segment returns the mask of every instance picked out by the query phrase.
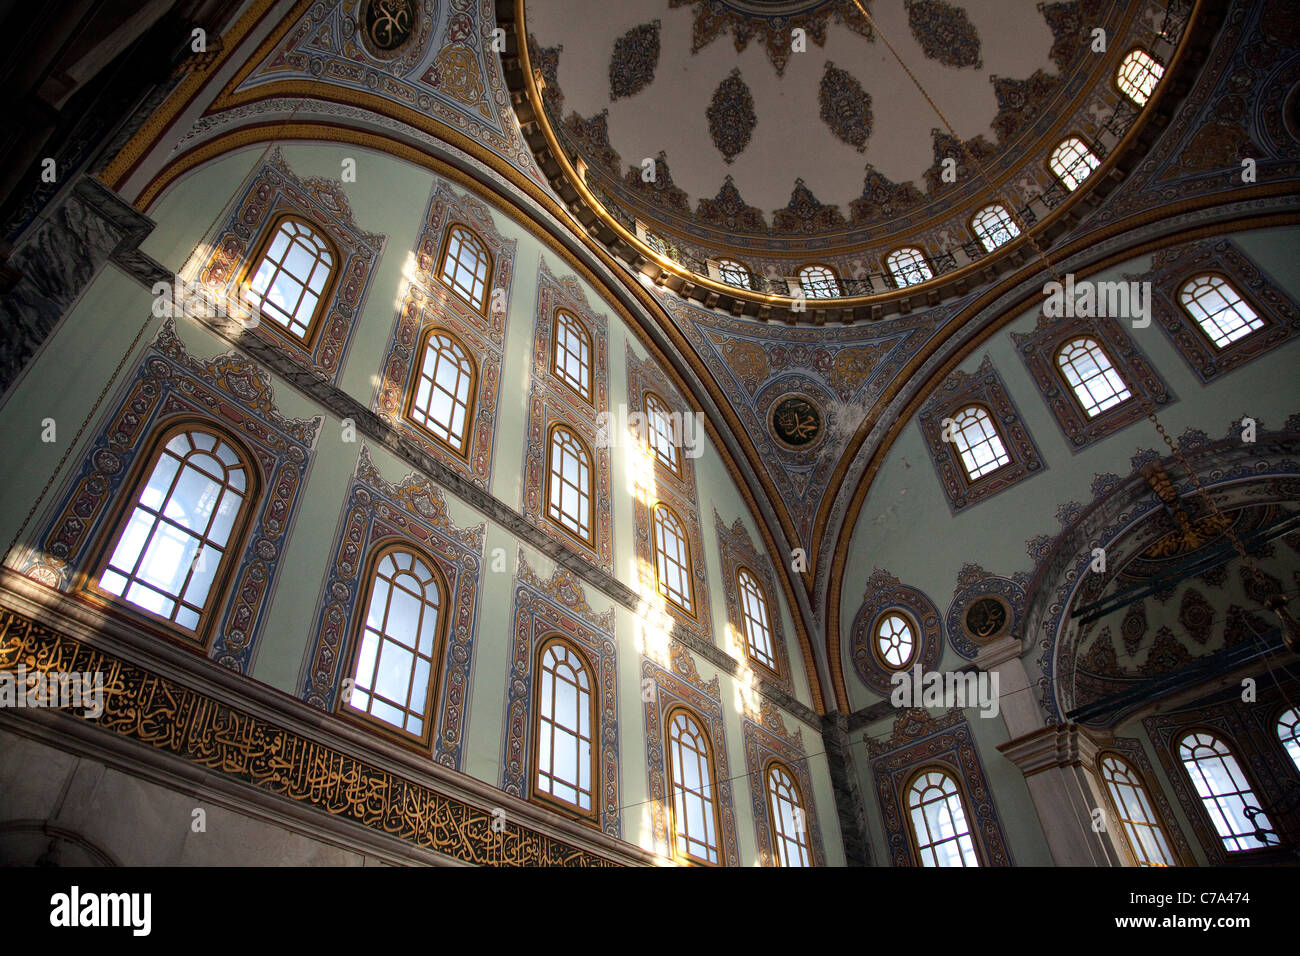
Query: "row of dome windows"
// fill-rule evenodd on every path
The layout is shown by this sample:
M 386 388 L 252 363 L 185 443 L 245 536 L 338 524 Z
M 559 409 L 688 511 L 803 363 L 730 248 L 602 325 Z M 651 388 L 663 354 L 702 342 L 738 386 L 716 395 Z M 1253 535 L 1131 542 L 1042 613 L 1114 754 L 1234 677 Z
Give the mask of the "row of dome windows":
M 1145 106 L 1164 72 L 1163 64 L 1145 50 L 1136 47 L 1125 56 L 1117 73 L 1116 82 L 1121 92 L 1137 106 Z M 1067 191 L 1075 191 L 1100 165 L 1100 159 L 1079 136 L 1069 136 L 1056 147 L 1049 158 L 1049 168 Z M 1021 226 L 1002 204 L 990 204 L 971 217 L 969 227 L 986 251 L 991 252 L 1021 234 Z M 887 272 L 899 288 L 918 284 L 934 278 L 934 272 L 924 252 L 916 247 L 903 247 L 887 254 L 884 261 Z M 804 299 L 833 299 L 844 295 L 842 284 L 830 266 L 810 263 L 797 271 L 796 278 Z M 740 261 L 725 258 L 717 261 L 718 277 L 724 284 L 756 292 L 754 273 Z M 645 240 L 655 252 L 667 256 L 667 250 L 661 238 L 649 232 Z

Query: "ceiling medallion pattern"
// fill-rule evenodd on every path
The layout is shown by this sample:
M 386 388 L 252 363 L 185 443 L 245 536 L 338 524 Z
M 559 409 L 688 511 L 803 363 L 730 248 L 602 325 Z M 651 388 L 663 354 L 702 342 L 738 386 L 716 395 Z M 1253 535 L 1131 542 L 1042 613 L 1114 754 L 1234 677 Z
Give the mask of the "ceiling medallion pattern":
M 724 33 L 732 32 L 736 52 L 744 51 L 751 40 L 762 43 L 778 76 L 782 75 L 792 53 L 793 29 L 803 29 L 806 39 L 824 47 L 828 22 L 832 19 L 868 39 L 873 38 L 873 29 L 854 3 L 841 0 L 821 0 L 799 11 L 796 3 L 743 3 L 733 0 L 668 0 L 671 7 L 691 6 L 695 9 L 692 33 L 692 52 L 697 53 Z
M 979 36 L 964 10 L 942 0 L 907 0 L 908 22 L 913 35 L 927 57 L 953 68 L 973 67 L 977 69 L 982 67 Z
M 838 207 L 819 202 L 805 184 L 803 178 L 798 178 L 790 200 L 785 208 L 777 211 L 774 216 L 773 231 L 780 234 L 813 235 L 843 229 L 847 226 Z
M 865 151 L 872 124 L 871 99 L 856 78 L 844 70 L 835 67 L 833 63 L 827 61 L 819 89 L 820 116 L 837 138 L 852 146 L 860 153 Z
M 696 215 L 701 221 L 733 233 L 738 232 L 761 233 L 768 229 L 761 210 L 746 203 L 740 195 L 732 177 L 728 175 L 714 200 L 700 199 Z
M 413 35 L 418 25 L 419 10 L 415 0 L 368 0 L 361 13 L 360 34 L 371 51 L 384 58 L 398 55 Z
M 633 96 L 651 83 L 654 79 L 660 55 L 660 20 L 655 20 L 650 23 L 638 25 L 619 38 L 615 43 L 609 65 L 610 101 Z
M 816 444 L 824 434 L 822 410 L 806 396 L 791 393 L 773 403 L 770 419 L 770 425 L 772 432 L 779 442 L 793 449 L 805 450 Z
M 710 135 L 714 144 L 722 154 L 726 163 L 731 164 L 736 156 L 743 151 L 750 140 L 757 121 L 752 94 L 736 68 L 721 82 L 715 91 L 706 113 Z

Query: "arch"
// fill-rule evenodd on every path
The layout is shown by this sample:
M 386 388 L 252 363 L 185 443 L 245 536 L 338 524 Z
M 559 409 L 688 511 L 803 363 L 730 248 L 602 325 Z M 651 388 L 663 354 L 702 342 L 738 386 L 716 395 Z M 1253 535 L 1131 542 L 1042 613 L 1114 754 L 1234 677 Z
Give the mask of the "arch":
M 261 475 L 247 446 L 226 429 L 207 421 L 185 420 L 164 426 L 140 460 L 130 491 L 107 527 L 114 530 L 103 546 L 92 579 L 92 590 L 118 600 L 205 645 L 219 597 L 224 594 L 261 490 Z
M 717 261 L 719 277 L 722 282 L 732 286 L 747 290 L 754 291 L 750 270 L 744 264 L 732 259 L 721 259 Z
M 488 295 L 493 273 L 493 258 L 486 244 L 475 230 L 460 222 L 450 222 L 447 227 L 443 243 L 437 278 L 457 296 L 481 314 L 486 314 Z
M 983 208 L 972 217 L 969 226 L 984 247 L 986 252 L 991 252 L 1020 234 L 1020 227 L 1002 204 L 993 204 Z
M 323 230 L 300 215 L 291 213 L 281 215 L 273 220 L 240 276 L 239 284 L 248 283 L 248 290 L 243 300 L 269 321 L 269 327 L 308 348 L 312 347 L 320 327 L 320 321 L 327 310 L 341 260 L 337 245 Z
M 1088 418 L 1092 418 L 1131 399 L 1132 394 L 1102 345 L 1092 336 L 1082 336 L 1063 342 L 1054 353 L 1054 366 L 1067 385 L 1078 406 Z
M 814 864 L 808 833 L 808 816 L 801 789 L 795 774 L 789 766 L 776 758 L 768 762 L 764 775 L 766 798 L 772 834 L 773 852 L 779 866 L 808 867 Z
M 968 802 L 956 777 L 949 768 L 934 763 L 918 770 L 908 780 L 903 789 L 907 808 L 908 831 L 915 857 L 924 867 L 948 867 L 953 866 L 976 867 L 981 865 L 978 849 L 969 826 Z
M 352 678 L 339 695 L 338 710 L 407 741 L 415 741 L 427 749 L 432 738 L 437 691 L 447 624 L 447 582 L 439 566 L 425 551 L 406 541 L 377 547 L 367 563 L 365 593 L 357 605 L 349 672 Z
M 461 339 L 448 329 L 433 326 L 422 335 L 417 353 L 421 356 L 407 400 L 406 417 L 462 458 L 468 458 L 477 391 L 477 367 L 470 352 Z
M 1097 771 L 1104 784 L 1114 816 L 1121 822 L 1118 829 L 1132 856 L 1139 866 L 1176 866 L 1178 862 L 1165 833 L 1164 825 L 1149 797 L 1148 789 L 1141 773 L 1130 761 L 1114 751 L 1102 751 L 1097 756 Z
M 1265 844 L 1254 837 L 1257 827 L 1266 830 L 1274 829 L 1268 818 L 1262 811 L 1252 819 L 1244 812 L 1248 808 L 1261 809 L 1261 804 L 1234 751 L 1222 737 L 1212 730 L 1193 728 L 1180 735 L 1177 742 L 1177 756 L 1200 799 L 1202 808 L 1223 844 L 1223 848 L 1230 853 L 1262 848 Z
M 1144 107 L 1164 73 L 1164 66 L 1162 62 L 1143 47 L 1135 47 L 1126 54 L 1117 70 L 1114 78 L 1117 90 L 1139 107 Z
M 951 441 L 957 452 L 957 457 L 968 483 L 979 480 L 1011 462 L 1011 458 L 1006 449 L 1005 440 L 991 412 L 986 406 L 976 403 L 964 407 L 952 416 Z
M 1178 300 L 1180 307 L 1192 319 L 1194 327 L 1207 339 L 1216 351 L 1220 351 L 1264 327 L 1266 323 L 1226 276 L 1216 273 L 1201 273 L 1187 280 L 1179 287 Z
M 652 391 L 646 391 L 643 396 L 643 406 L 647 429 L 647 437 L 650 448 L 657 460 L 669 468 L 674 475 L 680 478 L 682 474 L 682 466 L 677 431 L 674 425 L 674 416 L 668 404 L 659 395 Z
M 533 699 L 530 791 L 533 797 L 549 804 L 557 803 L 563 808 L 595 823 L 600 817 L 599 775 L 596 764 L 601 725 L 595 703 L 599 696 L 594 670 L 586 654 L 570 641 L 555 633 L 545 638 L 538 646 L 535 665 L 536 681 Z
M 596 543 L 594 525 L 595 476 L 594 459 L 587 444 L 573 429 L 562 423 L 555 423 L 549 428 L 547 446 L 547 473 L 545 487 L 547 516 L 554 524 L 594 548 Z
M 1279 741 L 1296 768 L 1300 773 L 1300 707 L 1290 707 L 1279 715 L 1275 724 L 1275 728 Z
M 840 297 L 843 293 L 838 279 L 834 271 L 831 267 L 821 264 L 813 263 L 804 266 L 797 273 L 800 288 L 807 299 L 826 299 Z
M 665 716 L 665 748 L 671 788 L 668 810 L 673 841 L 673 857 L 707 865 L 717 865 L 721 858 L 722 843 L 713 744 L 701 720 L 685 706 L 675 706 Z
M 904 247 L 887 254 L 885 261 L 886 268 L 900 288 L 918 284 L 934 278 L 934 274 L 922 251 L 914 247 Z
M 694 617 L 693 570 L 690 541 L 685 525 L 675 511 L 664 502 L 657 502 L 652 511 L 651 534 L 655 566 L 656 589 L 660 595 L 690 616 Z
M 921 645 L 919 626 L 912 616 L 895 607 L 891 607 L 880 614 L 873 628 L 871 644 L 873 653 L 880 666 L 889 671 L 906 671 L 917 658 Z
M 594 405 L 594 345 L 592 337 L 584 323 L 566 309 L 556 309 L 552 325 L 551 372 L 564 384 L 588 405 Z
M 738 602 L 747 655 L 755 663 L 778 675 L 779 671 L 769 607 L 765 593 L 756 576 L 742 565 L 736 571 Z
M 1053 150 L 1049 160 L 1049 169 L 1058 178 L 1068 191 L 1076 190 L 1100 164 L 1100 160 L 1079 136 L 1069 136 Z

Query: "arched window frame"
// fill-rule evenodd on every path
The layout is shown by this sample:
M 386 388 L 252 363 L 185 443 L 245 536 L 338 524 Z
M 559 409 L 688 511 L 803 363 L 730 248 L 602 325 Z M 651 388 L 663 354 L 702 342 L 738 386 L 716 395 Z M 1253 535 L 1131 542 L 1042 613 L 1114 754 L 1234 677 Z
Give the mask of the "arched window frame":
M 589 445 L 575 429 L 563 422 L 555 422 L 547 429 L 546 452 L 546 476 L 544 484 L 544 499 L 543 512 L 551 523 L 569 535 L 593 548 L 596 544 L 595 527 L 596 519 L 595 482 L 596 460 Z M 552 483 L 558 477 L 554 465 L 555 434 L 562 431 L 579 446 L 586 458 L 587 470 L 587 484 L 583 492 L 586 501 L 588 532 L 585 536 L 556 517 L 551 510 Z
M 754 664 L 780 678 L 779 658 L 772 616 L 772 603 L 757 574 L 743 564 L 737 566 L 735 573 L 736 579 L 737 609 L 739 613 L 747 658 Z M 765 661 L 755 649 L 756 642 L 751 632 L 751 623 L 745 596 L 744 576 L 752 580 L 761 601 L 765 620 L 761 623 L 765 626 L 767 650 L 770 660 Z
M 649 453 L 656 463 L 669 471 L 672 475 L 680 480 L 683 476 L 682 449 L 680 444 L 681 438 L 674 423 L 672 406 L 653 390 L 647 390 L 642 397 L 642 413 L 645 418 L 647 433 L 647 442 Z M 655 438 L 657 431 L 653 426 L 651 409 L 652 403 L 662 409 L 668 429 L 668 444 L 670 460 L 666 460 Z
M 822 263 L 808 263 L 799 269 L 797 273 L 797 279 L 806 299 L 828 299 L 843 297 L 843 287 L 835 270 L 831 267 Z M 811 270 L 824 270 L 825 275 L 820 275 L 810 281 L 805 281 L 805 273 Z
M 261 307 L 256 306 L 260 324 L 292 343 L 309 351 L 314 347 L 324 318 L 331 305 L 343 259 L 337 244 L 322 226 L 295 212 L 287 212 L 274 217 L 258 242 L 253 255 L 249 257 L 239 275 L 236 288 L 242 289 L 253 280 L 276 237 L 286 222 L 292 222 L 308 230 L 322 241 L 333 259 L 328 276 L 320 292 L 311 316 L 305 323 L 307 333 L 299 335 Z M 240 306 L 250 305 L 246 300 L 241 300 Z
M 890 673 L 906 671 L 917 661 L 922 649 L 922 631 L 915 617 L 900 607 L 891 606 L 881 610 L 873 623 L 870 641 L 872 652 L 878 665 Z M 887 619 L 893 615 L 903 619 L 910 630 L 912 637 L 911 649 L 906 659 L 899 665 L 892 664 L 886 658 L 880 642 L 881 629 Z
M 898 288 L 905 288 L 921 284 L 934 278 L 934 273 L 924 249 L 912 246 L 906 246 L 892 250 L 884 258 L 885 268 Z M 914 279 L 909 276 L 914 272 L 920 277 Z
M 586 324 L 569 310 L 564 308 L 557 308 L 553 316 L 551 332 L 551 374 L 570 391 L 588 405 L 594 407 L 595 351 L 594 339 Z M 579 355 L 579 365 L 585 373 L 584 381 L 576 382 L 571 379 L 568 372 L 568 362 L 560 363 L 560 339 L 562 316 L 567 318 L 568 322 L 564 324 L 574 329 L 582 343 L 586 348 L 586 361 L 584 366 Z M 567 348 L 566 353 L 573 355 Z
M 346 658 L 348 665 L 344 674 L 350 679 L 355 677 L 361 652 L 370 606 L 378 579 L 378 567 L 386 556 L 397 553 L 408 553 L 428 567 L 439 593 L 438 617 L 434 634 L 429 677 L 422 720 L 424 729 L 418 736 L 383 719 L 351 705 L 350 695 L 343 692 L 349 688 L 349 682 L 344 682 L 340 689 L 336 708 L 337 712 L 406 745 L 427 753 L 431 748 L 434 731 L 440 715 L 440 685 L 450 610 L 451 593 L 446 578 L 438 564 L 426 551 L 410 542 L 404 540 L 384 544 L 374 548 L 366 563 L 364 573 L 365 588 L 355 610 L 350 632 L 350 650 Z
M 1172 743 L 1175 758 L 1191 788 L 1191 795 L 1200 812 L 1207 821 L 1213 838 L 1219 841 L 1219 848 L 1230 858 L 1238 854 L 1265 849 L 1265 844 L 1259 842 L 1249 833 L 1226 836 L 1220 833 L 1204 797 L 1200 794 L 1182 753 L 1184 742 L 1190 737 L 1196 735 L 1206 735 L 1215 739 L 1228 751 L 1254 800 L 1253 805 L 1263 809 L 1260 796 L 1261 791 L 1250 770 L 1241 758 L 1239 749 L 1230 738 L 1219 729 L 1197 725 L 1184 728 L 1175 738 Z M 1268 829 L 1275 829 L 1266 812 L 1256 818 Z M 1229 841 L 1243 845 L 1229 847 Z
M 438 281 L 454 295 L 480 315 L 487 316 L 495 269 L 495 259 L 488 244 L 479 232 L 467 224 L 458 220 L 451 220 L 445 228 L 439 254 L 438 267 L 435 274 Z M 470 295 L 461 290 L 454 280 L 449 280 L 445 275 L 447 264 L 451 256 L 451 238 L 458 229 L 468 233 L 482 250 L 486 260 L 486 269 L 481 299 L 477 301 Z M 462 265 L 461 260 L 457 258 L 457 264 Z
M 1013 463 L 1014 459 L 1008 447 L 1007 438 L 999 424 L 991 408 L 983 402 L 976 401 L 967 403 L 953 410 L 948 417 L 956 421 L 957 417 L 973 408 L 981 410 L 991 424 L 1003 450 L 1003 454 L 1008 460 L 976 477 L 972 476 L 960 446 L 956 440 L 954 431 L 954 440 L 949 443 L 965 480 L 968 485 L 985 480 L 995 473 Z
M 913 857 L 918 866 L 926 866 L 919 837 L 913 824 L 911 794 L 916 782 L 928 773 L 941 773 L 953 782 L 961 806 L 966 826 L 966 833 L 969 837 L 976 860 L 975 866 L 982 867 L 987 865 L 983 855 L 983 850 L 972 826 L 971 803 L 960 775 L 947 765 L 939 764 L 927 764 L 908 776 L 901 792 L 905 822 Z
M 656 588 L 656 593 L 682 613 L 695 620 L 697 603 L 694 586 L 694 571 L 691 539 L 687 525 L 678 513 L 667 503 L 660 501 L 655 504 L 652 510 L 650 526 L 651 546 Z M 680 535 L 685 562 L 681 570 L 686 580 L 689 591 L 685 596 L 690 602 L 689 607 L 683 606 L 669 592 L 660 572 L 660 562 L 659 527 L 661 513 L 671 517 Z
M 1061 140 L 1048 156 L 1047 167 L 1050 174 L 1061 183 L 1067 192 L 1074 192 L 1101 166 L 1101 159 L 1094 154 L 1084 139 L 1077 135 L 1070 135 Z M 1074 142 L 1083 150 L 1074 159 L 1067 164 L 1063 161 L 1058 162 L 1057 158 L 1065 148 Z M 1088 166 L 1087 172 L 1081 176 L 1077 174 L 1082 165 Z
M 1297 773 L 1300 774 L 1300 707 L 1284 706 L 1277 714 L 1273 722 L 1274 732 L 1283 751 L 1294 767 Z M 1290 734 L 1286 733 L 1288 725 L 1291 730 Z
M 1208 346 L 1212 354 L 1219 355 L 1226 354 L 1264 331 L 1270 324 L 1264 313 L 1255 301 L 1239 288 L 1230 276 L 1218 270 L 1198 270 L 1178 283 L 1173 297 L 1176 305 L 1192 328 Z M 1259 324 L 1245 333 L 1221 345 L 1217 344 L 1209 332 L 1183 301 L 1184 292 L 1188 286 L 1199 280 L 1217 278 L 1226 284 L 1243 304 L 1247 306 L 1255 315 L 1255 320 Z
M 440 326 L 432 326 L 424 331 L 419 338 L 412 365 L 411 378 L 404 404 L 404 418 L 438 444 L 465 460 L 469 460 L 478 394 L 478 366 L 472 350 L 467 347 L 463 339 L 450 329 Z M 436 335 L 446 337 L 457 345 L 466 358 L 469 368 L 469 385 L 466 400 L 464 427 L 460 448 L 452 444 L 414 416 L 414 407 L 420 380 L 424 373 L 429 340 Z
M 1133 390 L 1125 379 L 1106 346 L 1096 334 L 1079 334 L 1064 340 L 1052 351 L 1052 366 L 1065 389 L 1085 421 L 1092 421 L 1120 408 L 1135 399 Z M 1088 409 L 1078 391 L 1079 386 L 1070 383 L 1060 359 L 1066 349 L 1076 344 L 1090 342 L 1108 363 L 1110 372 L 1114 374 L 1127 394 L 1112 404 L 1104 408 L 1099 407 L 1095 412 Z
M 1114 819 L 1120 825 L 1113 827 L 1127 847 L 1132 858 L 1140 866 L 1161 866 L 1178 865 L 1179 860 L 1167 827 L 1152 796 L 1153 790 L 1145 774 L 1130 760 L 1122 754 L 1112 750 L 1105 750 L 1098 753 L 1096 759 L 1096 772 L 1101 788 L 1105 793 Z M 1151 820 L 1132 821 L 1117 802 L 1105 766 L 1106 760 L 1115 760 L 1140 788 L 1145 807 L 1150 812 Z M 1131 830 L 1135 825 L 1155 829 L 1171 862 L 1152 861 L 1145 847 L 1136 846 Z
M 990 253 L 1020 236 L 1021 232 L 1019 224 L 1002 203 L 993 203 L 982 208 L 972 215 L 968 223 L 968 229 L 979 240 L 985 251 Z M 986 220 L 990 217 L 996 217 L 996 223 L 992 228 Z M 1007 232 L 1007 237 L 999 241 L 995 237 L 1001 232 Z
M 674 859 L 706 866 L 718 866 L 725 857 L 719 804 L 721 795 L 717 778 L 717 762 L 715 746 L 706 724 L 697 713 L 684 705 L 677 705 L 668 710 L 664 717 L 664 750 L 668 773 L 667 811 L 671 841 L 671 852 Z M 680 714 L 685 715 L 694 725 L 703 741 L 706 752 L 708 775 L 708 785 L 715 843 L 711 847 L 717 855 L 716 861 L 701 857 L 679 847 L 681 836 L 679 832 L 676 807 L 677 779 L 677 769 L 673 744 L 673 731 L 675 718 Z
M 222 598 L 228 594 L 228 587 L 246 543 L 256 506 L 260 501 L 263 485 L 263 479 L 255 457 L 245 442 L 220 425 L 204 419 L 186 418 L 166 423 L 149 443 L 147 453 L 140 455 L 127 484 L 132 493 L 122 497 L 105 526 L 107 531 L 97 550 L 94 574 L 87 579 L 88 590 L 99 599 L 160 625 L 166 634 L 181 636 L 188 644 L 196 643 L 205 648 L 209 647 Z M 220 561 L 193 629 L 147 609 L 127 599 L 125 586 L 121 597 L 101 587 L 100 581 L 169 442 L 178 435 L 199 430 L 230 446 L 242 464 L 246 478 L 241 507 L 232 523 Z
M 1147 48 L 1137 45 L 1127 51 L 1112 76 L 1112 83 L 1116 91 L 1128 101 L 1140 109 L 1145 107 L 1164 76 L 1166 65 Z M 1134 95 L 1134 91 L 1127 89 L 1122 79 L 1125 74 L 1125 69 L 1129 62 L 1140 55 L 1147 57 L 1156 69 L 1152 70 L 1145 63 L 1140 69 L 1142 77 L 1155 76 L 1155 80 L 1150 85 L 1150 89 L 1142 92 L 1143 83 L 1135 83 L 1129 80 L 1142 95 L 1141 99 Z
M 763 773 L 765 798 L 771 832 L 772 851 L 779 865 L 785 867 L 793 866 L 810 867 L 815 864 L 809 833 L 810 824 L 808 806 L 797 776 L 792 768 L 783 761 L 773 758 L 767 762 Z M 773 772 L 779 768 L 789 781 L 797 802 L 796 807 L 802 827 L 797 830 L 793 840 L 785 832 L 781 817 L 777 810 L 773 784 Z M 787 842 L 795 843 L 803 859 L 792 864 L 787 851 Z
M 534 690 L 532 703 L 529 784 L 532 799 L 597 826 L 601 810 L 600 762 L 601 728 L 597 702 L 600 698 L 597 673 L 588 654 L 572 642 L 558 634 L 551 634 L 539 642 L 534 658 Z M 589 775 L 591 807 L 587 809 L 539 788 L 538 779 L 540 768 L 538 749 L 541 737 L 543 668 L 547 652 L 554 646 L 560 646 L 576 657 L 585 670 L 588 683 L 588 727 L 590 734 Z
M 721 282 L 730 286 L 750 291 L 754 291 L 750 270 L 746 265 L 734 259 L 725 258 L 717 260 L 718 275 Z

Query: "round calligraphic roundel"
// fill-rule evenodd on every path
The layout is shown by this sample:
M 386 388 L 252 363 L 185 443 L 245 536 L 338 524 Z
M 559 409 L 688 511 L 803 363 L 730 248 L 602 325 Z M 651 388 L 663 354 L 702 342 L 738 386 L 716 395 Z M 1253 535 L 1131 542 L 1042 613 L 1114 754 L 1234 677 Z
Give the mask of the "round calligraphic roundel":
M 1011 618 L 1010 610 L 1005 600 L 997 596 L 988 595 L 979 598 L 972 602 L 966 613 L 963 623 L 967 634 L 974 640 L 981 643 L 989 641 L 1005 634 Z
M 364 0 L 359 20 L 359 32 L 367 48 L 380 58 L 389 59 L 400 53 L 414 34 L 418 26 L 419 14 L 418 0 Z
M 811 399 L 799 394 L 786 394 L 775 401 L 769 414 L 769 428 L 776 439 L 785 447 L 800 451 L 806 450 L 821 442 L 824 430 L 824 420 L 822 410 Z

